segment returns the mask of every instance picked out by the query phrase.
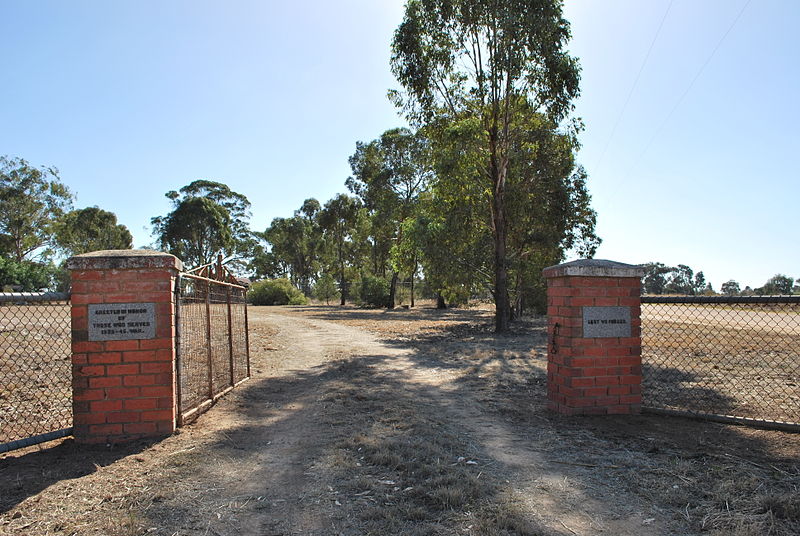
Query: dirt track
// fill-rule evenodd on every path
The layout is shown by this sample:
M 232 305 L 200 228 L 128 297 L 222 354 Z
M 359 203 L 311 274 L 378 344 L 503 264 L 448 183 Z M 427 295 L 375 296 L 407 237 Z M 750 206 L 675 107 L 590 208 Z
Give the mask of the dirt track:
M 215 535 L 362 534 L 689 534 L 699 531 L 692 496 L 709 483 L 693 461 L 711 447 L 717 456 L 726 443 L 738 454 L 746 445 L 761 457 L 746 463 L 775 464 L 777 476 L 791 475 L 796 468 L 797 444 L 785 434 L 743 432 L 730 427 L 642 417 L 593 421 L 557 418 L 543 412 L 542 322 L 526 325 L 520 333 L 499 337 L 488 332 L 489 319 L 480 312 L 448 313 L 444 317 L 433 311 L 368 312 L 330 308 L 280 309 L 252 308 L 250 315 L 254 378 L 180 433 L 159 442 L 108 449 L 85 449 L 66 443 L 0 457 L 0 534 Z

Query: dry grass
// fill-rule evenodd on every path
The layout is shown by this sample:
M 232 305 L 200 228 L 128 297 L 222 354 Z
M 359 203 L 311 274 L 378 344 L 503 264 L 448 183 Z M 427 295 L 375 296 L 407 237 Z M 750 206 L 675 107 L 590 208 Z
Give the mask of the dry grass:
M 317 468 L 330 472 L 337 483 L 335 501 L 359 504 L 356 510 L 365 534 L 444 534 L 456 529 L 473 534 L 498 535 L 538 535 L 542 531 L 519 510 L 511 497 L 504 495 L 502 483 L 490 467 L 491 460 L 469 438 L 459 434 L 457 425 L 444 419 L 436 407 L 420 403 L 419 394 L 405 391 L 389 377 L 376 378 L 374 369 L 362 362 L 348 361 L 338 365 L 338 372 L 347 379 L 347 385 L 331 385 L 322 398 L 328 408 L 326 418 L 348 432 L 336 445 L 331 454 L 319 462 Z

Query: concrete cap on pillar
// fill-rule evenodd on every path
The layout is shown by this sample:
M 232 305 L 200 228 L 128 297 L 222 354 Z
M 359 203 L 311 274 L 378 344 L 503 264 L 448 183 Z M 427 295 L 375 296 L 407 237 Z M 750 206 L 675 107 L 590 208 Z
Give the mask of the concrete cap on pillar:
M 595 277 L 635 277 L 640 278 L 645 275 L 645 270 L 644 266 L 627 264 L 613 261 L 598 259 L 582 259 L 570 262 L 548 267 L 543 270 L 543 274 L 545 278 L 572 276 Z
M 139 249 L 130 250 L 104 250 L 87 253 L 72 257 L 67 260 L 67 268 L 71 270 L 84 270 L 111 269 L 172 268 L 182 271 L 183 265 L 182 261 L 173 255 L 158 251 Z

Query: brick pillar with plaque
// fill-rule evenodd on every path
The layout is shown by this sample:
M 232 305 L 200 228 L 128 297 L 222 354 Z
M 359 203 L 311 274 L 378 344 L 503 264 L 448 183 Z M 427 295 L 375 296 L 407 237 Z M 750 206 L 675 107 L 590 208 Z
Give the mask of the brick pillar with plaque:
M 543 273 L 547 281 L 548 351 L 548 408 L 558 413 L 570 415 L 632 414 L 641 412 L 641 344 L 640 315 L 642 267 L 604 260 L 589 259 L 575 261 L 546 268 Z
M 146 250 L 111 250 L 83 254 L 68 259 L 67 266 L 71 272 L 72 355 L 73 385 L 73 435 L 79 443 L 116 443 L 152 436 L 164 436 L 174 431 L 176 423 L 175 326 L 175 280 L 182 267 L 181 261 L 172 255 Z

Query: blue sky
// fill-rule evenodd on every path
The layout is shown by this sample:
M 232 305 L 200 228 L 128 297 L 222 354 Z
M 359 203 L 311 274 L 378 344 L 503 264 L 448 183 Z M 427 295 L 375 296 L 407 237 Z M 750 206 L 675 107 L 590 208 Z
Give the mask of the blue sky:
M 343 0 L 336 2 L 210 1 L 31 2 L 0 0 L 0 46 L 3 52 L 0 91 L 0 154 L 22 157 L 37 165 L 58 166 L 63 181 L 77 193 L 76 207 L 96 205 L 113 212 L 133 231 L 136 246 L 150 243 L 149 219 L 170 210 L 164 193 L 200 178 L 220 180 L 249 198 L 253 206 L 252 228 L 262 231 L 274 217 L 290 215 L 308 196 L 324 201 L 343 190 L 356 140 L 371 140 L 387 129 L 404 123 L 386 97 L 386 90 L 397 86 L 389 70 L 389 43 L 403 13 L 403 1 Z M 596 256 L 635 264 L 655 260 L 671 264 L 684 263 L 704 272 L 716 288 L 731 277 L 744 285 L 759 286 L 777 272 L 800 278 L 796 204 L 799 172 L 791 165 L 800 146 L 796 124 L 800 123 L 800 38 L 800 4 L 791 0 L 606 0 L 571 0 L 564 9 L 574 31 L 570 50 L 581 59 L 583 92 L 575 111 L 586 123 L 580 160 L 587 169 L 603 244 Z

